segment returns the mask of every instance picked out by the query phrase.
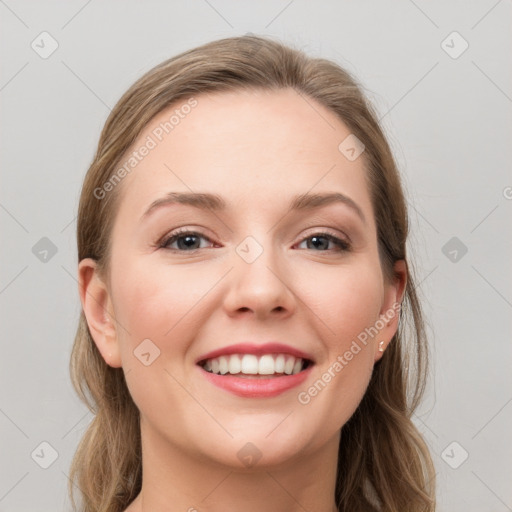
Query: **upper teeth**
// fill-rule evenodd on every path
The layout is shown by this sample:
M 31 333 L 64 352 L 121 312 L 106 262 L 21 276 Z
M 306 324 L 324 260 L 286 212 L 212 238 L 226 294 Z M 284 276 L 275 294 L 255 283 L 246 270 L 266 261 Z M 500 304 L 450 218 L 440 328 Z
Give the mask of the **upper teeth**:
M 233 354 L 206 360 L 203 368 L 216 374 L 238 374 L 238 373 L 259 375 L 271 375 L 277 373 L 284 373 L 290 375 L 298 374 L 303 368 L 305 361 L 301 358 L 297 358 L 287 354 L 266 354 L 259 357 L 252 354 Z

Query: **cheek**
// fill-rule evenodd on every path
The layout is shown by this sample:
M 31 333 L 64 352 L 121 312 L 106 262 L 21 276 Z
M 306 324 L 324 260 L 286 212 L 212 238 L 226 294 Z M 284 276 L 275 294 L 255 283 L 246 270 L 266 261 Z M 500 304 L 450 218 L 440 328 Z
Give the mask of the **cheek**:
M 185 272 L 177 266 L 172 270 L 150 265 L 143 265 L 128 261 L 122 265 L 127 270 L 117 277 L 116 285 L 114 292 L 114 298 L 116 317 L 126 328 L 132 334 L 132 338 L 141 337 L 153 338 L 164 346 L 173 335 L 174 331 L 180 331 L 187 323 L 186 318 L 212 285 L 212 279 L 203 279 L 200 273 Z
M 116 318 L 123 328 L 118 329 L 118 337 L 121 348 L 122 363 L 130 395 L 143 415 L 158 423 L 158 419 L 162 414 L 162 403 L 177 414 L 185 414 L 184 404 L 189 404 L 188 396 L 179 383 L 184 382 L 183 373 L 183 364 L 190 342 L 197 334 L 200 323 L 197 316 L 201 314 L 201 300 L 216 281 L 212 276 L 205 278 L 199 273 L 185 272 L 177 266 L 173 269 L 143 264 L 133 260 L 119 258 L 116 270 L 112 272 L 113 299 Z
M 301 278 L 296 281 L 296 289 L 299 296 L 315 314 L 325 339 L 329 345 L 329 350 L 344 351 L 354 339 L 377 321 L 380 312 L 383 290 L 382 278 L 379 266 L 372 261 L 361 258 L 356 264 L 336 267 L 325 267 L 317 271 L 313 279 L 311 272 L 302 274 Z
M 362 399 L 371 377 L 374 362 L 373 337 L 369 334 L 379 317 L 383 289 L 380 267 L 367 263 L 355 266 L 339 267 L 330 274 L 317 274 L 314 285 L 309 278 L 298 284 L 309 294 L 309 305 L 314 304 L 313 309 L 318 319 L 319 333 L 323 338 L 326 348 L 326 358 L 320 362 L 317 378 L 309 388 L 300 390 L 299 403 L 311 408 L 311 416 L 323 417 L 329 424 L 333 432 L 346 422 L 354 412 Z M 322 415 L 325 410 L 329 411 L 329 419 Z
M 179 379 L 189 358 L 190 348 L 211 314 L 212 303 L 209 299 L 222 274 L 214 271 L 206 265 L 187 269 L 179 265 L 170 266 L 161 261 L 157 264 L 148 264 L 148 261 L 138 261 L 134 258 L 122 260 L 117 268 L 117 276 L 112 275 L 114 306 L 116 318 L 123 327 L 117 331 L 120 344 L 122 364 L 125 371 L 136 370 L 130 374 L 134 377 L 143 366 L 138 356 L 150 352 L 149 358 L 156 356 L 150 368 L 159 370 L 163 375 L 152 377 L 153 372 L 146 372 L 147 378 L 157 378 L 153 384 L 146 380 L 145 386 L 156 386 L 155 393 L 159 394 L 160 378 L 170 380 L 166 370 Z

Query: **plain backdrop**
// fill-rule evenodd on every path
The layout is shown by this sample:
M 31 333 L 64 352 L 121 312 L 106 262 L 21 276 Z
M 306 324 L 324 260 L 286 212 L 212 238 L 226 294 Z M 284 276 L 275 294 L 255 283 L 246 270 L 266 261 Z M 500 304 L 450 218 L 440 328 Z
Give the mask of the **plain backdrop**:
M 511 280 L 512 142 L 511 1 L 322 1 L 288 0 L 251 2 L 228 0 L 163 1 L 105 0 L 40 1 L 2 0 L 0 4 L 1 72 L 1 157 L 0 220 L 1 225 L 0 304 L 1 308 L 0 405 L 0 512 L 69 511 L 66 485 L 72 454 L 92 417 L 75 395 L 69 379 L 68 363 L 80 309 L 76 278 L 77 266 L 75 240 L 77 202 L 83 177 L 92 159 L 103 123 L 122 93 L 144 72 L 173 55 L 211 40 L 249 32 L 272 35 L 312 55 L 333 59 L 357 76 L 376 108 L 400 167 L 408 197 L 412 230 L 407 250 L 415 264 L 419 290 L 427 315 L 432 357 L 431 379 L 425 401 L 413 419 L 428 440 L 437 470 L 439 510 L 449 512 L 503 512 L 512 510 L 512 444 L 510 436 L 512 415 Z

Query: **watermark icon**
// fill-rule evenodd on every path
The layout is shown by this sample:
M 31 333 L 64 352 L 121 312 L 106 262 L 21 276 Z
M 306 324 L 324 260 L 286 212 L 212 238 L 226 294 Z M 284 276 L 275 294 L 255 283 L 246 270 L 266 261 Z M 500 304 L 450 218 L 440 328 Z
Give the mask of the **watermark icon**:
M 338 149 L 350 162 L 354 161 L 365 151 L 365 146 L 361 140 L 353 134 L 350 134 L 339 144 Z
M 358 334 L 357 340 L 352 340 L 351 347 L 342 354 L 344 355 L 338 355 L 333 363 L 329 367 L 308 389 L 298 393 L 297 398 L 300 404 L 305 405 L 309 404 L 313 398 L 319 394 L 349 363 L 362 349 L 360 343 L 365 346 L 368 344 L 368 336 L 375 337 L 386 324 L 399 313 L 401 306 L 400 302 L 395 302 L 392 307 L 385 312 L 371 327 L 365 329 Z
M 453 59 L 457 59 L 469 48 L 469 44 L 458 31 L 452 31 L 441 43 L 441 48 Z
M 508 186 L 503 189 L 503 196 L 506 198 L 504 199 L 511 200 L 512 198 L 512 186 Z
M 249 468 L 254 466 L 262 457 L 262 453 L 253 443 L 247 442 L 237 453 L 237 458 L 241 461 L 243 465 Z
M 49 442 L 43 441 L 31 452 L 31 457 L 42 469 L 46 469 L 50 467 L 57 459 L 59 455 L 57 451 Z
M 157 345 L 149 339 L 144 339 L 136 348 L 133 352 L 135 356 L 143 365 L 148 366 L 152 364 L 160 355 L 161 352 Z
M 46 263 L 52 259 L 58 251 L 57 247 L 48 237 L 42 237 L 32 248 L 32 252 L 41 262 Z
M 460 239 L 456 237 L 452 237 L 441 249 L 444 255 L 453 263 L 458 263 L 464 256 L 468 251 L 467 247 Z
M 453 469 L 457 469 L 468 459 L 469 455 L 467 451 L 456 441 L 454 441 L 445 448 L 441 454 L 441 458 Z
M 131 173 L 136 166 L 170 133 L 190 113 L 192 109 L 198 105 L 198 101 L 194 98 L 190 97 L 187 102 L 176 108 L 167 120 L 160 123 L 157 127 L 152 130 L 151 134 L 147 136 L 143 144 L 129 154 L 126 158 L 122 166 L 100 187 L 94 189 L 93 194 L 96 199 L 101 200 L 119 184 L 127 175 Z
M 45 31 L 42 31 L 31 43 L 31 48 L 43 59 L 47 59 L 58 49 L 59 45 L 56 39 L 52 35 Z
M 261 245 L 252 236 L 248 236 L 236 247 L 236 251 L 239 256 L 248 264 L 252 263 L 263 253 L 263 249 Z

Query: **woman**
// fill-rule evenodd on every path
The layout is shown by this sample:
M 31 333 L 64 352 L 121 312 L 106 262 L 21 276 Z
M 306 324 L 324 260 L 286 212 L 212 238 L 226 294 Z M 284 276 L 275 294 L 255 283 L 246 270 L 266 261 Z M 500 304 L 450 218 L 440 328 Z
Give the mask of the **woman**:
M 393 156 L 374 114 L 353 77 L 333 62 L 309 57 L 270 38 L 250 35 L 214 41 L 179 55 L 153 68 L 127 91 L 109 116 L 82 188 L 77 225 L 80 295 L 83 310 L 71 358 L 72 379 L 78 393 L 95 415 L 74 457 L 71 478 L 81 493 L 83 511 L 316 511 L 434 511 L 434 471 L 428 450 L 411 419 L 425 386 L 427 350 L 422 315 L 406 256 L 408 226 L 406 204 Z M 408 321 L 413 326 L 406 340 L 403 327 Z

